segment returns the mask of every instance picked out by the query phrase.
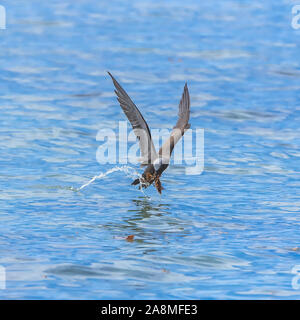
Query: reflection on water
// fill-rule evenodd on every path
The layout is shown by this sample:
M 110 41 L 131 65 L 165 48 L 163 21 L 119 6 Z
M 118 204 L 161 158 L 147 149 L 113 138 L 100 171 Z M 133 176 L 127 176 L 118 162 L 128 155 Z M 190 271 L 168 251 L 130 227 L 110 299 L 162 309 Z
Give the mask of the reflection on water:
M 155 205 L 148 197 L 139 197 L 139 199 L 133 200 L 131 201 L 136 205 L 136 209 L 127 210 L 130 212 L 130 211 L 135 212 L 142 216 L 143 218 L 147 218 L 152 212 L 156 213 L 157 211 L 157 215 L 166 213 L 166 214 L 170 212 L 166 211 L 170 208 L 170 205 L 168 204 L 161 203 L 161 202 Z
M 1 30 L 0 77 L 0 263 L 7 271 L 7 289 L 0 291 L 0 296 L 9 299 L 77 299 L 193 299 L 197 298 L 220 299 L 300 298 L 299 292 L 291 287 L 292 269 L 299 261 L 299 158 L 300 154 L 299 127 L 299 32 L 290 28 L 290 4 L 256 0 L 241 4 L 234 1 L 213 0 L 208 2 L 178 1 L 159 3 L 145 1 L 61 1 L 41 2 L 19 0 L 8 5 L 10 22 L 6 30 Z M 111 71 L 124 85 L 152 128 L 172 128 L 176 122 L 178 99 L 184 83 L 188 81 L 191 97 L 191 126 L 205 129 L 205 170 L 200 176 L 187 176 L 183 166 L 170 166 L 162 176 L 163 192 L 160 197 L 153 186 L 141 192 L 130 183 L 142 171 L 137 165 L 132 167 L 100 165 L 95 158 L 99 143 L 95 138 L 99 129 L 126 118 L 117 102 L 107 70 Z

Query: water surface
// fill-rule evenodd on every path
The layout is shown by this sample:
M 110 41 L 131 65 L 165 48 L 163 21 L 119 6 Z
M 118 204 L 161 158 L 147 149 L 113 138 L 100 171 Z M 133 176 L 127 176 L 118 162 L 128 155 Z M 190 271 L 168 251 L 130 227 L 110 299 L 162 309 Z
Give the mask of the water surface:
M 300 263 L 299 232 L 300 83 L 299 46 L 300 32 L 291 28 L 293 1 L 212 1 L 205 3 L 190 1 L 167 1 L 163 3 L 148 1 L 50 1 L 1 1 L 7 12 L 7 29 L 0 31 L 0 263 L 6 269 L 6 290 L 0 290 L 1 299 L 224 299 L 300 299 L 300 291 L 292 287 L 292 268 Z M 114 96 L 113 87 L 106 70 L 118 78 L 140 108 L 152 128 L 171 128 L 176 122 L 177 107 L 184 83 L 188 82 L 192 101 L 191 126 L 205 129 L 205 170 L 200 176 L 186 176 L 183 166 L 171 166 L 161 180 L 165 188 L 161 199 L 152 188 L 146 196 L 130 185 L 134 177 L 116 170 L 79 191 L 74 191 L 95 176 L 113 169 L 114 165 L 100 165 L 96 160 L 96 151 L 100 144 L 96 139 L 98 129 L 125 118 Z M 130 235 L 134 235 L 133 242 L 125 239 Z

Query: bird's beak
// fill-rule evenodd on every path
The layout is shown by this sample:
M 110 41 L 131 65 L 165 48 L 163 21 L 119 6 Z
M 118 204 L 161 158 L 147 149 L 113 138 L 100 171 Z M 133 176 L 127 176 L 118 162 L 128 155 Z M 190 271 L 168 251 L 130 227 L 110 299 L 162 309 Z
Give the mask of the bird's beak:
M 136 185 L 140 183 L 140 179 L 139 178 L 135 180 L 130 184 L 132 185 Z

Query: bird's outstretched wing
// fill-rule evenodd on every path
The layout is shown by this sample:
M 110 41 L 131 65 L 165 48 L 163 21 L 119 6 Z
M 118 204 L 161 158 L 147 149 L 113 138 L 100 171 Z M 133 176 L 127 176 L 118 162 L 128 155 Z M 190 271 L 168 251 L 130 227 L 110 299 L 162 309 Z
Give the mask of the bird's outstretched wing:
M 179 105 L 178 120 L 172 131 L 170 136 L 165 142 L 159 151 L 159 155 L 163 160 L 163 162 L 169 163 L 173 149 L 176 144 L 184 134 L 186 130 L 190 128 L 189 120 L 190 114 L 190 98 L 188 89 L 187 84 L 185 84 L 183 93 Z
M 113 83 L 115 87 L 115 92 L 120 105 L 132 126 L 135 134 L 139 140 L 139 144 L 141 152 L 141 166 L 144 166 L 148 164 L 153 163 L 158 156 L 151 138 L 151 134 L 148 126 L 145 120 L 139 110 L 125 91 L 112 75 L 109 71 L 108 73 L 112 79 Z

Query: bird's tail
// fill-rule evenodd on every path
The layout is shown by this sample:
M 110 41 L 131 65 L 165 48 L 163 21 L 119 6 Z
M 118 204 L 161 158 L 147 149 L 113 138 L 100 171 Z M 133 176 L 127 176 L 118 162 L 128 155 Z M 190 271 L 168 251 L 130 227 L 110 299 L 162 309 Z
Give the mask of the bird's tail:
M 161 193 L 161 191 L 165 188 L 162 187 L 161 182 L 158 176 L 155 180 L 155 186 L 156 188 L 159 193 L 160 195 Z

